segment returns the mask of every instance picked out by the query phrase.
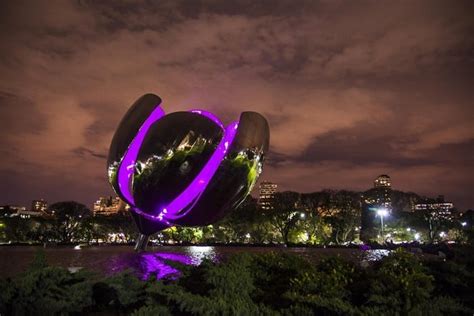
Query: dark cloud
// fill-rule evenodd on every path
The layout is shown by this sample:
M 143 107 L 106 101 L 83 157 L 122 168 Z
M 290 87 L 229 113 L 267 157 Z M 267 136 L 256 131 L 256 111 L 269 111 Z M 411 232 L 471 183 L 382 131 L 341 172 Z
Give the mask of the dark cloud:
M 412 166 L 435 165 L 458 165 L 463 164 L 474 167 L 474 138 L 458 143 L 441 144 L 435 147 L 417 151 L 415 155 L 411 154 L 411 147 L 417 144 L 420 140 L 394 133 L 387 134 L 378 132 L 386 129 L 389 125 L 375 126 L 369 123 L 362 123 L 361 126 L 333 131 L 315 138 L 301 155 L 290 157 L 296 162 L 338 161 L 363 166 L 375 164 L 385 164 L 392 167 L 400 168 Z
M 390 2 L 368 1 L 201 1 L 105 1 L 13 1 L 0 3 L 0 32 L 2 53 L 0 57 L 0 108 L 2 133 L 0 174 L 4 176 L 0 203 L 24 202 L 41 196 L 50 200 L 76 199 L 89 204 L 98 196 L 110 192 L 105 179 L 104 160 L 114 129 L 130 104 L 140 95 L 150 91 L 163 97 L 166 112 L 200 107 L 212 110 L 226 122 L 234 121 L 245 110 L 259 111 L 268 118 L 272 129 L 271 151 L 263 177 L 280 183 L 282 188 L 307 191 L 329 188 L 367 189 L 377 174 L 389 173 L 397 188 L 433 195 L 442 194 L 462 207 L 471 207 L 474 201 L 468 188 L 472 187 L 473 118 L 474 82 L 474 3 L 470 1 L 408 1 Z

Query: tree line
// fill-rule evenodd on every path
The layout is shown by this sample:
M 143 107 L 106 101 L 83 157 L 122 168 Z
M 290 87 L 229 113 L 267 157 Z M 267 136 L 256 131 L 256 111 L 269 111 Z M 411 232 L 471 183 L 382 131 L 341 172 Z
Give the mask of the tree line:
M 227 244 L 231 243 L 268 244 L 343 245 L 358 241 L 361 227 L 361 215 L 364 210 L 360 192 L 326 190 L 319 192 L 303 194 L 289 191 L 276 193 L 272 199 L 271 208 L 262 209 L 255 198 L 249 196 L 240 207 L 218 222 L 211 225 L 200 227 L 171 227 L 155 235 L 151 238 L 160 243 L 198 244 Z M 105 242 L 132 243 L 138 234 L 129 213 L 119 213 L 109 216 L 93 216 L 92 212 L 84 205 L 73 201 L 53 203 L 49 208 L 50 218 L 35 218 L 25 219 L 18 217 L 6 217 L 0 220 L 0 239 L 4 242 L 30 242 L 45 243 L 50 242 L 69 243 L 84 242 L 88 243 Z M 453 220 L 437 217 L 429 212 L 411 212 L 413 202 L 422 198 L 413 193 L 392 191 L 392 209 L 390 217 L 386 219 L 385 233 L 390 236 L 390 240 L 401 241 L 414 240 L 417 233 L 420 241 L 431 243 L 447 239 L 456 240 L 461 242 L 472 240 L 472 225 L 465 227 L 461 226 L 462 220 L 472 223 L 473 211 L 465 213 L 464 218 Z M 375 230 L 378 222 L 373 222 Z M 445 233 L 441 238 L 440 231 Z

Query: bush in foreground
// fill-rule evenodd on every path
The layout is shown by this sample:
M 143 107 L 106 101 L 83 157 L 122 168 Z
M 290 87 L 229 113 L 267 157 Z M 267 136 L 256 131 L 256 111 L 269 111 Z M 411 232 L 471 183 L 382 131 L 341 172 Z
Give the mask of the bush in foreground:
M 198 266 L 177 266 L 182 272 L 181 278 L 174 280 L 170 279 L 141 281 L 128 271 L 111 277 L 103 277 L 85 272 L 71 273 L 64 269 L 47 266 L 40 257 L 25 274 L 13 279 L 0 280 L 0 314 L 11 315 L 97 314 L 104 315 L 333 315 L 471 315 L 473 306 L 472 292 L 473 274 L 467 267 L 453 262 L 430 262 L 424 265 L 414 256 L 402 250 L 398 250 L 366 269 L 337 257 L 328 257 L 314 264 L 296 255 L 274 253 L 259 255 L 236 255 L 218 264 L 206 259 Z

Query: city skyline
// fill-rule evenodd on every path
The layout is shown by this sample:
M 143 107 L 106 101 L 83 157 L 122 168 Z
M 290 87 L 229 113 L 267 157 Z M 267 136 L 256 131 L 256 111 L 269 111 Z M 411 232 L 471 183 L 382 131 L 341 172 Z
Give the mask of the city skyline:
M 83 204 L 95 215 L 107 215 L 114 214 L 125 211 L 129 206 L 116 194 L 112 192 L 112 195 L 98 196 L 92 205 Z M 390 203 L 392 191 L 390 176 L 384 174 L 374 178 L 372 186 L 364 191 L 347 191 L 359 194 L 363 200 L 366 194 L 372 195 L 374 189 L 379 190 L 381 195 L 370 203 L 374 204 L 382 205 L 388 209 L 392 208 Z M 460 209 L 455 207 L 454 203 L 445 200 L 444 195 L 430 196 L 426 196 L 418 195 L 418 200 L 414 200 L 411 209 L 412 212 L 423 210 L 430 208 L 440 208 L 444 212 L 456 210 L 459 214 L 469 209 Z M 275 193 L 285 193 L 278 189 L 278 184 L 262 179 L 258 183 L 253 190 L 253 198 L 259 207 L 265 210 L 271 209 L 271 201 Z M 23 205 L 18 203 L 6 204 L 0 204 L 0 207 L 9 207 L 14 211 L 31 211 L 43 215 L 47 213 L 48 206 L 48 202 L 43 199 L 32 200 L 30 209 Z M 310 192 L 305 192 L 285 191 L 292 192 L 302 195 L 316 193 L 316 191 Z M 346 191 L 342 189 L 340 190 L 334 190 L 334 193 Z M 415 192 L 404 192 L 410 194 L 418 194 Z M 331 189 L 326 189 L 318 192 L 323 192 Z M 389 203 L 382 203 L 381 200 L 384 200 Z M 396 189 L 395 187 L 395 191 L 403 192 Z
M 107 183 L 105 158 L 113 132 L 128 107 L 143 93 L 151 92 L 161 95 L 166 112 L 199 108 L 213 111 L 227 123 L 242 111 L 255 110 L 267 116 L 271 129 L 270 152 L 261 178 L 278 184 L 280 189 L 307 192 L 329 189 L 368 190 L 377 174 L 389 174 L 395 189 L 435 197 L 442 194 L 462 210 L 473 207 L 474 133 L 473 129 L 474 41 L 472 37 L 474 6 L 472 2 L 427 1 L 390 3 L 321 1 L 281 2 L 270 10 L 266 6 L 244 2 L 227 3 L 185 2 L 163 3 L 105 3 L 62 1 L 50 6 L 40 2 L 2 2 L 1 5 L 0 114 L 2 119 L 0 204 L 30 205 L 32 200 L 43 198 L 48 201 L 76 200 L 89 206 L 100 196 L 113 195 Z

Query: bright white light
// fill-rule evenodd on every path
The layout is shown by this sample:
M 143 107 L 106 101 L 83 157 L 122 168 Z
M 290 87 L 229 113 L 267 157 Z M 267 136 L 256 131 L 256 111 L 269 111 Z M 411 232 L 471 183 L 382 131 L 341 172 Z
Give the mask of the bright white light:
M 420 238 L 420 234 L 419 233 L 415 233 L 414 238 L 416 239 L 414 240 L 419 240 Z
M 305 214 L 304 213 L 300 213 L 300 218 L 304 219 L 305 218 Z
M 214 259 L 216 255 L 215 250 L 215 248 L 210 246 L 192 246 L 190 247 L 186 247 L 186 252 L 190 257 L 192 264 L 200 264 L 203 259 L 206 258 Z
M 251 237 L 250 233 L 247 233 L 246 236 L 246 238 L 250 238 Z
M 411 228 L 406 228 L 406 231 L 409 232 L 411 231 Z
M 441 238 L 445 237 L 446 235 L 446 233 L 444 232 L 440 232 L 439 235 Z
M 377 210 L 377 215 L 381 217 L 385 217 L 388 216 L 388 210 L 386 208 L 382 208 Z
M 462 222 L 461 224 L 464 228 L 467 224 L 467 222 Z

